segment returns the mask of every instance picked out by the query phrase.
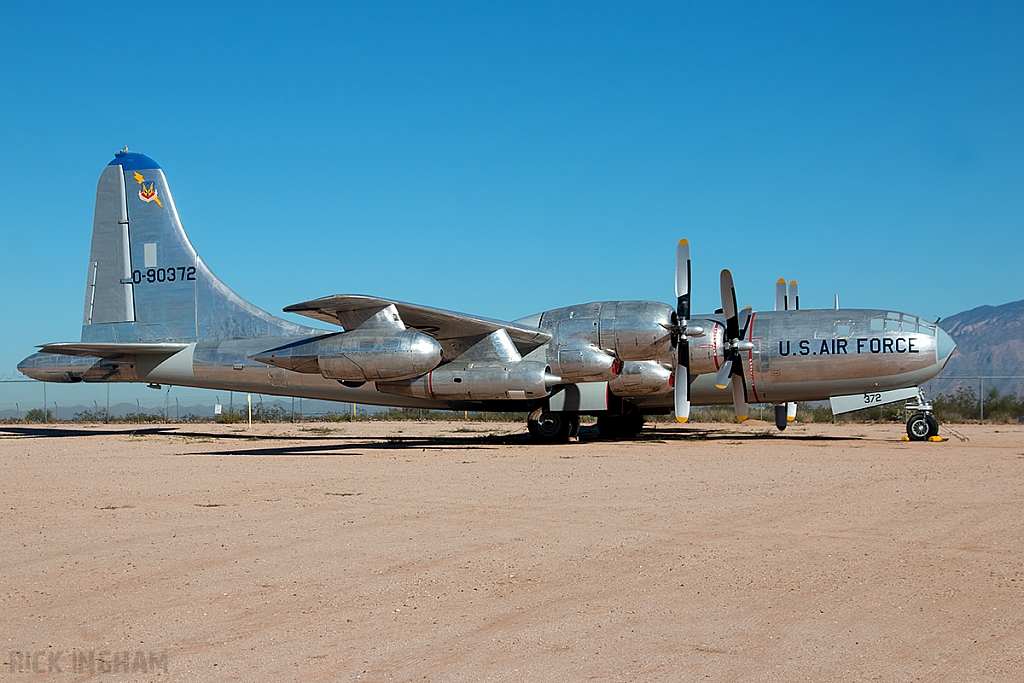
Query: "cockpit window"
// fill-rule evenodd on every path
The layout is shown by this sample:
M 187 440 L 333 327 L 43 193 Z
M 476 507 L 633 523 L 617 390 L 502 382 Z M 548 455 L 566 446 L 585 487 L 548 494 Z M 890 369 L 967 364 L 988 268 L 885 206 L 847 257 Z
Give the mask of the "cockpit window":
M 870 331 L 875 332 L 879 332 L 883 330 L 883 326 L 884 322 L 882 318 L 872 318 L 870 321 Z
M 835 328 L 835 337 L 850 337 L 853 333 L 853 323 L 849 321 L 837 321 Z
M 899 332 L 901 329 L 901 321 L 898 319 L 891 319 L 887 317 L 884 328 L 886 332 Z

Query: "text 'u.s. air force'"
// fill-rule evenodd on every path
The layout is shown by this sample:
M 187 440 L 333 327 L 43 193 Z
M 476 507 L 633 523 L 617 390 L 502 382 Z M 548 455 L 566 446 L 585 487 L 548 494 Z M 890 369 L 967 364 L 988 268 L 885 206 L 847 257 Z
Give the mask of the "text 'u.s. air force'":
M 778 352 L 780 356 L 808 356 L 854 354 L 915 354 L 921 351 L 915 347 L 917 339 L 913 337 L 871 337 L 867 338 L 844 338 L 813 340 L 778 341 Z

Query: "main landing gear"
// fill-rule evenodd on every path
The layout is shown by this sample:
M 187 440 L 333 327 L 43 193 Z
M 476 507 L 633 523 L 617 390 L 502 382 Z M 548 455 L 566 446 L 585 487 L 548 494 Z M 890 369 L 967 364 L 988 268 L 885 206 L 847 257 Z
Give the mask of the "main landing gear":
M 540 407 L 529 415 L 527 422 L 528 430 L 533 440 L 539 443 L 565 443 L 579 434 L 580 416 L 578 412 L 557 411 L 548 411 Z M 634 406 L 625 413 L 599 415 L 597 419 L 597 429 L 602 437 L 611 439 L 622 438 L 633 438 L 641 431 L 645 422 L 644 416 Z
M 528 416 L 527 427 L 532 438 L 539 443 L 565 443 L 571 438 L 578 435 L 580 425 L 579 414 L 574 412 L 556 412 L 548 411 L 539 407 Z
M 905 407 L 910 415 L 906 427 L 907 435 L 911 441 L 924 441 L 933 437 L 938 436 L 939 426 L 937 421 L 931 414 L 934 407 L 932 403 L 928 402 L 920 390 L 915 401 L 908 401 Z

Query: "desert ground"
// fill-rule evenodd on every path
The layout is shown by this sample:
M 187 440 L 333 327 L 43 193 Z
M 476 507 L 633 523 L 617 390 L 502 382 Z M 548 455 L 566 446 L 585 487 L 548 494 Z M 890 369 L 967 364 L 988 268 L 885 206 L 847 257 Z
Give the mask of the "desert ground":
M 0 426 L 0 678 L 7 680 L 356 681 L 1020 681 L 1024 670 L 1024 426 L 959 426 L 945 443 L 903 443 L 903 425 L 795 425 L 782 434 L 766 423 L 648 426 L 637 440 L 611 442 L 585 427 L 577 444 L 532 445 L 520 424 L 470 422 L 366 422 L 314 425 Z

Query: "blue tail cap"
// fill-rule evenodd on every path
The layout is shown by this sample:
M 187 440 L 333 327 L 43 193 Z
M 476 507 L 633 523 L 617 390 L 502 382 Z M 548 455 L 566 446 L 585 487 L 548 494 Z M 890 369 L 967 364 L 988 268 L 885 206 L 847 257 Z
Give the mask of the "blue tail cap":
M 122 151 L 116 153 L 114 159 L 107 165 L 121 165 L 127 171 L 158 169 L 162 168 L 154 160 L 143 154 L 134 152 Z

